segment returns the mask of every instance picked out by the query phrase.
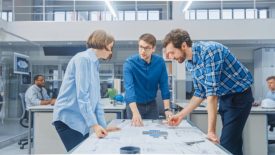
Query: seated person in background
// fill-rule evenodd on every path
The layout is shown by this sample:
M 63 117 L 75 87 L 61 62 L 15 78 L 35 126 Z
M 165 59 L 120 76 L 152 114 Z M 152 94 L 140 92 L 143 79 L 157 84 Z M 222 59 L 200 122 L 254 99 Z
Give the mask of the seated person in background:
M 271 76 L 266 79 L 269 90 L 266 96 L 266 98 L 271 99 L 274 101 L 275 101 L 275 76 Z M 274 124 L 275 126 L 275 114 L 268 114 L 268 122 L 269 126 L 270 124 Z
M 34 84 L 28 88 L 25 94 L 25 100 L 27 109 L 32 106 L 43 105 L 54 105 L 55 101 L 55 99 L 51 99 L 48 95 L 46 89 L 44 88 L 45 84 L 45 80 L 43 76 L 41 75 L 36 75 L 34 78 Z

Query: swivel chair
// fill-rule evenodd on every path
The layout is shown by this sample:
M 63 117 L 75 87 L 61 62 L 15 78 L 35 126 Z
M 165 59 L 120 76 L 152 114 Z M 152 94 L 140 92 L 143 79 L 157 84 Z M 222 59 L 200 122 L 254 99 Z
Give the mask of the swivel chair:
M 19 93 L 19 97 L 21 102 L 22 108 L 22 114 L 20 120 L 20 125 L 26 128 L 28 128 L 28 112 L 26 108 L 25 97 L 25 93 Z M 27 138 L 23 138 L 19 140 L 18 145 L 20 145 L 20 149 L 24 149 L 25 145 L 28 145 L 28 140 Z

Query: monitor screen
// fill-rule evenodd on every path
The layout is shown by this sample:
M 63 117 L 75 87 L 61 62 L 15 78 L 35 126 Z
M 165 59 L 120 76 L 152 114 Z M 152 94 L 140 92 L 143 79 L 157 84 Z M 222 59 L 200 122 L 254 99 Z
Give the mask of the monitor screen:
M 20 74 L 24 74 L 29 75 L 30 64 L 29 61 L 29 56 L 17 53 L 14 53 L 14 73 Z

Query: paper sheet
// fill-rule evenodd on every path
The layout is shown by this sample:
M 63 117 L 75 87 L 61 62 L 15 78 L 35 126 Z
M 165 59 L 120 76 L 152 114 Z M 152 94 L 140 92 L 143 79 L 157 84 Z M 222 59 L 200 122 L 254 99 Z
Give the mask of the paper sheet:
M 120 148 L 126 146 L 133 146 L 140 147 L 142 154 L 185 154 L 183 153 L 192 154 L 227 154 L 226 152 L 206 139 L 206 135 L 196 128 L 191 126 L 187 121 L 183 121 L 178 127 L 171 127 L 166 124 L 164 124 L 160 121 L 148 120 L 144 120 L 144 127 L 133 127 L 130 120 L 114 120 L 109 124 L 112 125 L 119 126 L 122 130 L 118 132 L 112 132 L 108 134 L 108 136 L 102 139 L 99 139 L 93 134 L 76 149 L 71 153 L 82 154 L 80 153 L 99 154 L 120 154 Z M 195 141 L 199 141 L 201 142 L 188 145 L 189 142 L 193 142 Z

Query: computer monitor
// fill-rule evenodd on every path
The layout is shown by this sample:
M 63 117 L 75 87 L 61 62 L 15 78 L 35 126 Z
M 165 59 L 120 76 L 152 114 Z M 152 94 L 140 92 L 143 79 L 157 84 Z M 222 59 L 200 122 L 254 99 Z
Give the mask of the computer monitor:
M 29 75 L 30 64 L 29 61 L 29 56 L 22 54 L 18 53 L 14 53 L 14 73 L 19 74 L 24 74 Z

